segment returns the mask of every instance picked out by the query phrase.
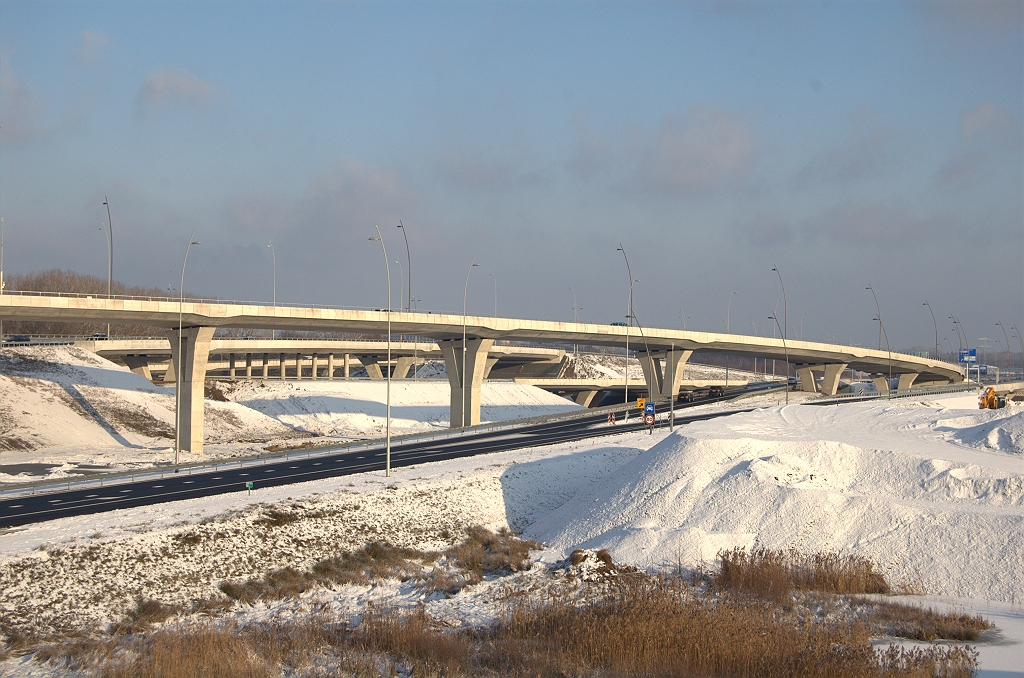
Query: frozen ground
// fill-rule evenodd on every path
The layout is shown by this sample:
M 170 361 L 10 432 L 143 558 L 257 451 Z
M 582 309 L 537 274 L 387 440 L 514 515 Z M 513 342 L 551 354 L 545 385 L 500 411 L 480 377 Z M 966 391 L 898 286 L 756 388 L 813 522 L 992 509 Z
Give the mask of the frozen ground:
M 143 377 L 82 349 L 59 347 L 0 348 L 0 484 L 55 479 L 150 466 L 173 461 L 174 389 L 155 385 Z M 206 443 L 203 455 L 183 453 L 181 462 L 254 454 L 269 445 L 299 445 L 303 438 L 319 436 L 322 442 L 381 436 L 385 425 L 385 382 L 363 380 L 339 381 L 267 381 L 207 383 L 207 389 L 219 399 L 206 399 Z M 399 434 L 449 427 L 449 388 L 447 381 L 392 381 L 392 430 Z M 494 382 L 483 386 L 481 415 L 484 421 L 501 421 L 580 409 L 575 403 L 531 386 Z
M 990 676 L 1019 675 L 1024 646 L 1024 450 L 1020 434 L 1024 410 L 980 411 L 970 395 L 835 406 L 775 405 L 773 396 L 762 396 L 763 409 L 727 418 L 687 425 L 673 434 L 624 434 L 599 440 L 489 455 L 398 470 L 391 479 L 370 474 L 238 494 L 50 522 L 0 534 L 0 618 L 17 626 L 56 633 L 117 620 L 139 595 L 178 603 L 215 594 L 220 580 L 260 575 L 281 566 L 307 567 L 316 560 L 374 539 L 423 548 L 438 548 L 466 525 L 507 526 L 547 543 L 537 560 L 550 565 L 578 546 L 609 547 L 617 560 L 651 569 L 689 567 L 713 560 L 717 549 L 762 544 L 769 547 L 836 551 L 866 556 L 878 562 L 892 582 L 940 599 L 941 604 L 986 613 L 1000 628 L 980 645 L 983 670 L 1010 671 Z M 296 600 L 237 607 L 230 613 L 248 619 L 268 618 L 323 604 L 341 614 L 356 614 L 369 600 L 407 606 L 424 603 L 430 613 L 450 625 L 487 623 L 498 612 L 495 591 L 509 582 L 489 581 L 442 601 L 395 582 L 318 591 Z M 277 527 L 263 519 L 271 506 L 297 517 Z M 26 675 L 27 664 L 9 660 L 0 675 Z

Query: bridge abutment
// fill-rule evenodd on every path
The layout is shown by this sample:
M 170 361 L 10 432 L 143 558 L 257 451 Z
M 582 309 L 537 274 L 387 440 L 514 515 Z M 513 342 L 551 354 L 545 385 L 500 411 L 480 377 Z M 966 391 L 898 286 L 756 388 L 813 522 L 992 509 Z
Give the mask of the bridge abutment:
M 461 340 L 447 340 L 437 342 L 444 358 L 451 390 L 450 407 L 450 428 L 456 428 L 480 424 L 480 398 L 482 384 L 487 367 L 488 352 L 494 343 L 493 339 L 474 338 L 466 340 L 465 349 L 465 365 L 463 365 L 463 346 Z M 464 393 L 462 385 L 464 367 L 466 388 Z
M 209 357 L 209 351 L 215 328 L 211 327 L 192 327 L 168 331 L 171 348 L 171 361 L 167 371 L 181 376 L 177 383 L 178 395 L 178 421 L 180 449 L 187 451 L 199 453 L 203 451 L 204 439 L 204 400 L 206 367 Z

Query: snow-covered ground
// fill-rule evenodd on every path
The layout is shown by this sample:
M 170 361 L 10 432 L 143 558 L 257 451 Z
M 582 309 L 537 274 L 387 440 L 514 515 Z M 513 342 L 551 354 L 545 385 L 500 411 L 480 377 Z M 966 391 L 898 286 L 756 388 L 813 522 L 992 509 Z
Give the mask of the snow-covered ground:
M 82 349 L 62 346 L 0 348 L 0 484 L 79 477 L 85 474 L 146 467 L 173 461 L 174 391 Z M 385 425 L 386 385 L 381 380 L 293 381 L 270 380 L 208 383 L 208 389 L 220 399 L 206 399 L 206 441 L 203 455 L 183 453 L 181 462 L 255 454 L 269 445 L 299 445 L 305 437 L 320 436 L 324 442 L 381 436 Z M 397 435 L 448 427 L 450 390 L 446 380 L 393 380 L 392 385 L 392 429 Z M 580 409 L 578 405 L 536 387 L 498 382 L 483 385 L 481 415 L 484 422 L 516 419 Z M 428 366 L 427 373 L 436 373 L 436 366 Z
M 299 431 L 340 438 L 382 437 L 385 425 L 386 383 L 382 381 L 317 381 L 254 381 L 218 382 L 219 386 L 229 400 L 266 415 Z M 450 388 L 447 380 L 405 380 L 391 381 L 391 424 L 393 433 L 404 434 L 449 427 L 450 409 Z M 503 421 L 559 413 L 582 409 L 573 402 L 535 387 L 505 382 L 484 382 L 481 392 L 481 418 L 483 422 Z
M 176 604 L 214 595 L 221 580 L 260 576 L 269 570 L 290 565 L 301 569 L 324 557 L 377 540 L 426 549 L 440 548 L 468 525 L 507 526 L 547 544 L 537 559 L 549 565 L 579 546 L 609 548 L 617 561 L 652 569 L 690 567 L 712 562 L 718 549 L 752 545 L 857 554 L 877 562 L 893 584 L 931 596 L 927 601 L 986 614 L 999 628 L 980 648 L 983 676 L 1024 676 L 1024 439 L 1024 407 L 979 411 L 974 394 L 822 406 L 780 403 L 781 394 L 765 394 L 736 404 L 761 409 L 653 434 L 633 433 L 536 449 L 507 452 L 395 470 L 391 479 L 376 473 L 132 509 L 29 526 L 0 533 L 0 620 L 28 630 L 59 633 L 118 620 L 140 595 Z M 339 614 L 355 614 L 370 600 L 405 607 L 423 603 L 430 614 L 451 625 L 487 623 L 497 612 L 492 581 L 467 588 L 449 599 L 428 596 L 412 587 L 389 582 L 311 592 L 296 600 L 236 607 L 230 614 L 252 619 L 283 613 L 286 608 L 325 604 Z M 277 397 L 265 398 L 259 413 L 276 422 L 301 414 L 275 401 L 308 400 L 322 405 L 327 396 L 286 381 Z M 43 670 L 13 659 L 0 665 L 0 676 Z M 272 507 L 296 519 L 277 525 L 262 519 Z M 244 403 L 249 385 L 228 396 Z M 321 420 L 324 426 L 341 426 L 332 414 Z

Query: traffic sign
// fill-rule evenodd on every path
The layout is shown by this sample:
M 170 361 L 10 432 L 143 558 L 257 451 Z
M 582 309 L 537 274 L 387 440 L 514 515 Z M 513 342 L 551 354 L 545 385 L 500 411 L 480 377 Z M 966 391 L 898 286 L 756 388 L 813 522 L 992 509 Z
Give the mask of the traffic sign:
M 654 415 L 655 413 L 655 405 L 652 401 L 651 403 L 645 403 L 644 410 L 645 414 L 649 414 Z
M 644 413 L 644 423 L 649 426 L 653 426 L 655 422 L 655 415 L 651 413 Z
M 961 364 L 973 364 L 977 363 L 977 351 L 976 347 L 971 349 L 960 349 L 958 355 L 958 362 Z
M 643 409 L 645 406 L 647 398 L 637 398 L 636 403 L 636 407 L 639 409 Z

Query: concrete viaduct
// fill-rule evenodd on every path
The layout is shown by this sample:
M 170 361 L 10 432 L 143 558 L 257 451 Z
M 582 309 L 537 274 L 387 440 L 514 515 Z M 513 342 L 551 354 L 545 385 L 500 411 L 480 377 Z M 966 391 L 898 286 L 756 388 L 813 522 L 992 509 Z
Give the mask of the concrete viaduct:
M 391 312 L 391 334 L 433 338 L 445 361 L 451 389 L 451 422 L 461 422 L 464 411 L 467 426 L 480 422 L 480 389 L 495 340 L 622 347 L 628 338 L 640 361 L 650 397 L 661 401 L 678 393 L 684 364 L 696 350 L 786 361 L 795 366 L 804 391 L 817 392 L 815 371 L 824 372 L 822 393 L 834 394 L 844 369 L 871 373 L 880 392 L 888 391 L 888 375 L 899 376 L 898 389 L 919 385 L 958 382 L 964 378 L 957 366 L 937 360 L 859 347 L 752 336 L 636 327 L 412 312 Z M 0 320 L 119 323 L 162 327 L 170 339 L 173 368 L 181 390 L 180 428 L 183 449 L 201 452 L 203 444 L 203 399 L 206 368 L 214 333 L 219 327 L 380 334 L 387 333 L 388 312 L 380 311 L 263 305 L 253 303 L 189 300 L 180 305 L 182 329 L 179 333 L 179 301 L 174 299 L 8 293 L 0 295 Z M 464 327 L 468 339 L 464 349 L 462 343 Z

